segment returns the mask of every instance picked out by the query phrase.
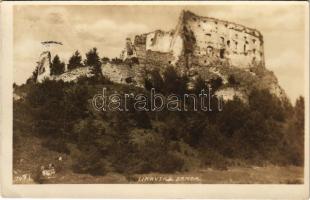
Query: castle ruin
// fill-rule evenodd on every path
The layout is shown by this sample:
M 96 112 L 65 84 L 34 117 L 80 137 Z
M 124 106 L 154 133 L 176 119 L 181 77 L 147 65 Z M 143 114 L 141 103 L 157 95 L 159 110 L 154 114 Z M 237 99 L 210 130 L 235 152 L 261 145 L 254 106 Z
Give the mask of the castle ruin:
M 249 68 L 253 66 L 264 66 L 263 36 L 259 31 L 234 23 L 207 17 L 198 16 L 189 11 L 182 11 L 179 21 L 175 29 L 170 31 L 166 32 L 160 30 L 135 36 L 133 45 L 128 45 L 128 40 L 125 55 L 136 55 L 141 64 L 156 63 L 162 65 L 177 65 L 183 64 L 189 69 L 195 65 L 206 66 L 215 61 L 227 62 L 231 66 L 242 68 Z
M 132 58 L 136 58 L 139 64 L 133 67 L 123 65 L 119 68 L 110 64 L 106 69 L 102 68 L 102 72 L 117 82 L 122 83 L 127 79 L 139 79 L 133 74 L 137 71 L 142 71 L 133 68 L 143 68 L 147 71 L 157 67 L 162 70 L 168 65 L 176 67 L 179 71 L 187 73 L 190 78 L 194 79 L 199 75 L 203 75 L 201 69 L 209 66 L 216 62 L 226 63 L 229 66 L 246 69 L 256 66 L 264 67 L 263 35 L 258 31 L 238 24 L 209 17 L 204 17 L 198 16 L 189 11 L 182 11 L 175 29 L 170 31 L 157 30 L 152 32 L 139 35 L 135 35 L 133 43 L 130 38 L 126 38 L 125 46 L 120 55 L 120 59 L 124 61 Z M 40 59 L 44 66 L 39 68 L 38 79 L 39 82 L 48 76 L 49 65 L 48 56 L 44 51 Z M 117 73 L 122 78 L 117 78 Z M 45 69 L 45 72 L 41 71 Z

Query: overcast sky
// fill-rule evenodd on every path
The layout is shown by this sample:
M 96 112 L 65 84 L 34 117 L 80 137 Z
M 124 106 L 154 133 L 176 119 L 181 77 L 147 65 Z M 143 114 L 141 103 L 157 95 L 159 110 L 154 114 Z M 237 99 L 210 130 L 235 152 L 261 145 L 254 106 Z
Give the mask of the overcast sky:
M 304 75 L 305 45 L 305 39 L 306 35 L 305 31 L 306 7 L 302 5 L 274 5 L 263 4 L 253 5 L 237 5 L 173 6 L 86 6 L 67 6 L 63 5 L 55 6 L 15 6 L 14 11 L 14 81 L 19 84 L 24 82 L 31 74 L 35 67 L 40 54 L 45 48 L 41 45 L 41 41 L 54 40 L 62 42 L 64 46 L 52 47 L 52 53 L 57 53 L 65 63 L 75 50 L 79 50 L 84 55 L 86 51 L 93 47 L 97 47 L 100 56 L 115 57 L 119 55 L 124 45 L 126 37 L 133 37 L 134 35 L 152 31 L 157 29 L 170 30 L 176 26 L 178 18 L 182 9 L 189 10 L 199 15 L 213 17 L 241 24 L 249 27 L 258 29 L 263 34 L 266 63 L 266 67 L 275 73 L 281 85 L 293 102 L 300 95 L 304 95 Z

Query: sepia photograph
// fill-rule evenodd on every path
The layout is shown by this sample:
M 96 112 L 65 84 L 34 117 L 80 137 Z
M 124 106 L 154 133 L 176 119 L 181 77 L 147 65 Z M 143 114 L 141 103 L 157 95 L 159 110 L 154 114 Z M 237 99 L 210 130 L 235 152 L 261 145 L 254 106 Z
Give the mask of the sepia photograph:
M 206 185 L 277 185 L 300 187 L 308 184 L 308 111 L 309 56 L 308 7 L 307 2 L 283 3 L 228 3 L 184 2 L 179 4 L 171 2 L 143 3 L 133 2 L 85 3 L 46 3 L 11 4 L 11 70 L 12 77 L 11 88 L 12 131 L 11 180 L 13 186 L 61 184 L 91 184 L 116 185 L 120 184 L 149 185 L 189 185 L 202 187 Z

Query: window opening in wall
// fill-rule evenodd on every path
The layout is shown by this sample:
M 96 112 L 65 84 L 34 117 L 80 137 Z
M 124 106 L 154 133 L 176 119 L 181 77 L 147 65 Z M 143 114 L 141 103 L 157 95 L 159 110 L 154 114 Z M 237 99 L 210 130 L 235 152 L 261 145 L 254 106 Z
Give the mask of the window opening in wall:
M 230 47 L 230 40 L 227 40 L 227 46 Z
M 253 53 L 255 54 L 256 53 L 256 49 L 253 49 Z
M 213 47 L 209 46 L 207 48 L 207 52 L 208 54 L 212 54 L 213 50 Z
M 238 46 L 238 42 L 235 41 L 235 48 L 236 50 Z
M 255 45 L 256 41 L 255 38 L 254 40 L 253 38 L 252 40 Z
M 244 46 L 244 53 L 246 53 L 246 43 Z
M 126 83 L 132 83 L 133 82 L 132 77 L 129 77 L 125 79 Z
M 224 37 L 220 37 L 221 39 L 221 43 L 224 44 L 225 40 L 224 42 Z
M 226 49 L 220 49 L 220 58 L 224 59 L 222 58 L 224 58 L 225 50 Z

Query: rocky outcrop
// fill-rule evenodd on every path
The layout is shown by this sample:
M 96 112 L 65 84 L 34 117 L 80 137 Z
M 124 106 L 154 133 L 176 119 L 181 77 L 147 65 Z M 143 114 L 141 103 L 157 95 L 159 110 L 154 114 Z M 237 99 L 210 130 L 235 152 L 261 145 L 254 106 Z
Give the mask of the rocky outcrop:
M 41 53 L 39 60 L 37 63 L 36 71 L 37 76 L 36 78 L 37 82 L 42 82 L 45 78 L 49 78 L 51 74 L 51 55 L 49 51 L 45 51 Z
M 90 67 L 81 67 L 71 70 L 68 71 L 60 75 L 56 76 L 52 76 L 51 78 L 57 80 L 63 80 L 64 82 L 68 82 L 75 81 L 80 77 L 92 77 L 93 75 L 91 71 Z
M 45 51 L 41 53 L 39 60 L 37 63 L 38 64 L 35 70 L 36 77 L 34 77 L 36 82 L 40 83 L 41 82 L 45 79 L 60 80 L 64 80 L 62 81 L 67 82 L 76 81 L 79 77 L 84 76 L 89 77 L 93 76 L 89 67 L 81 67 L 71 70 L 65 72 L 65 73 L 58 75 L 51 75 L 51 64 L 52 66 L 51 59 L 51 54 L 49 51 Z

